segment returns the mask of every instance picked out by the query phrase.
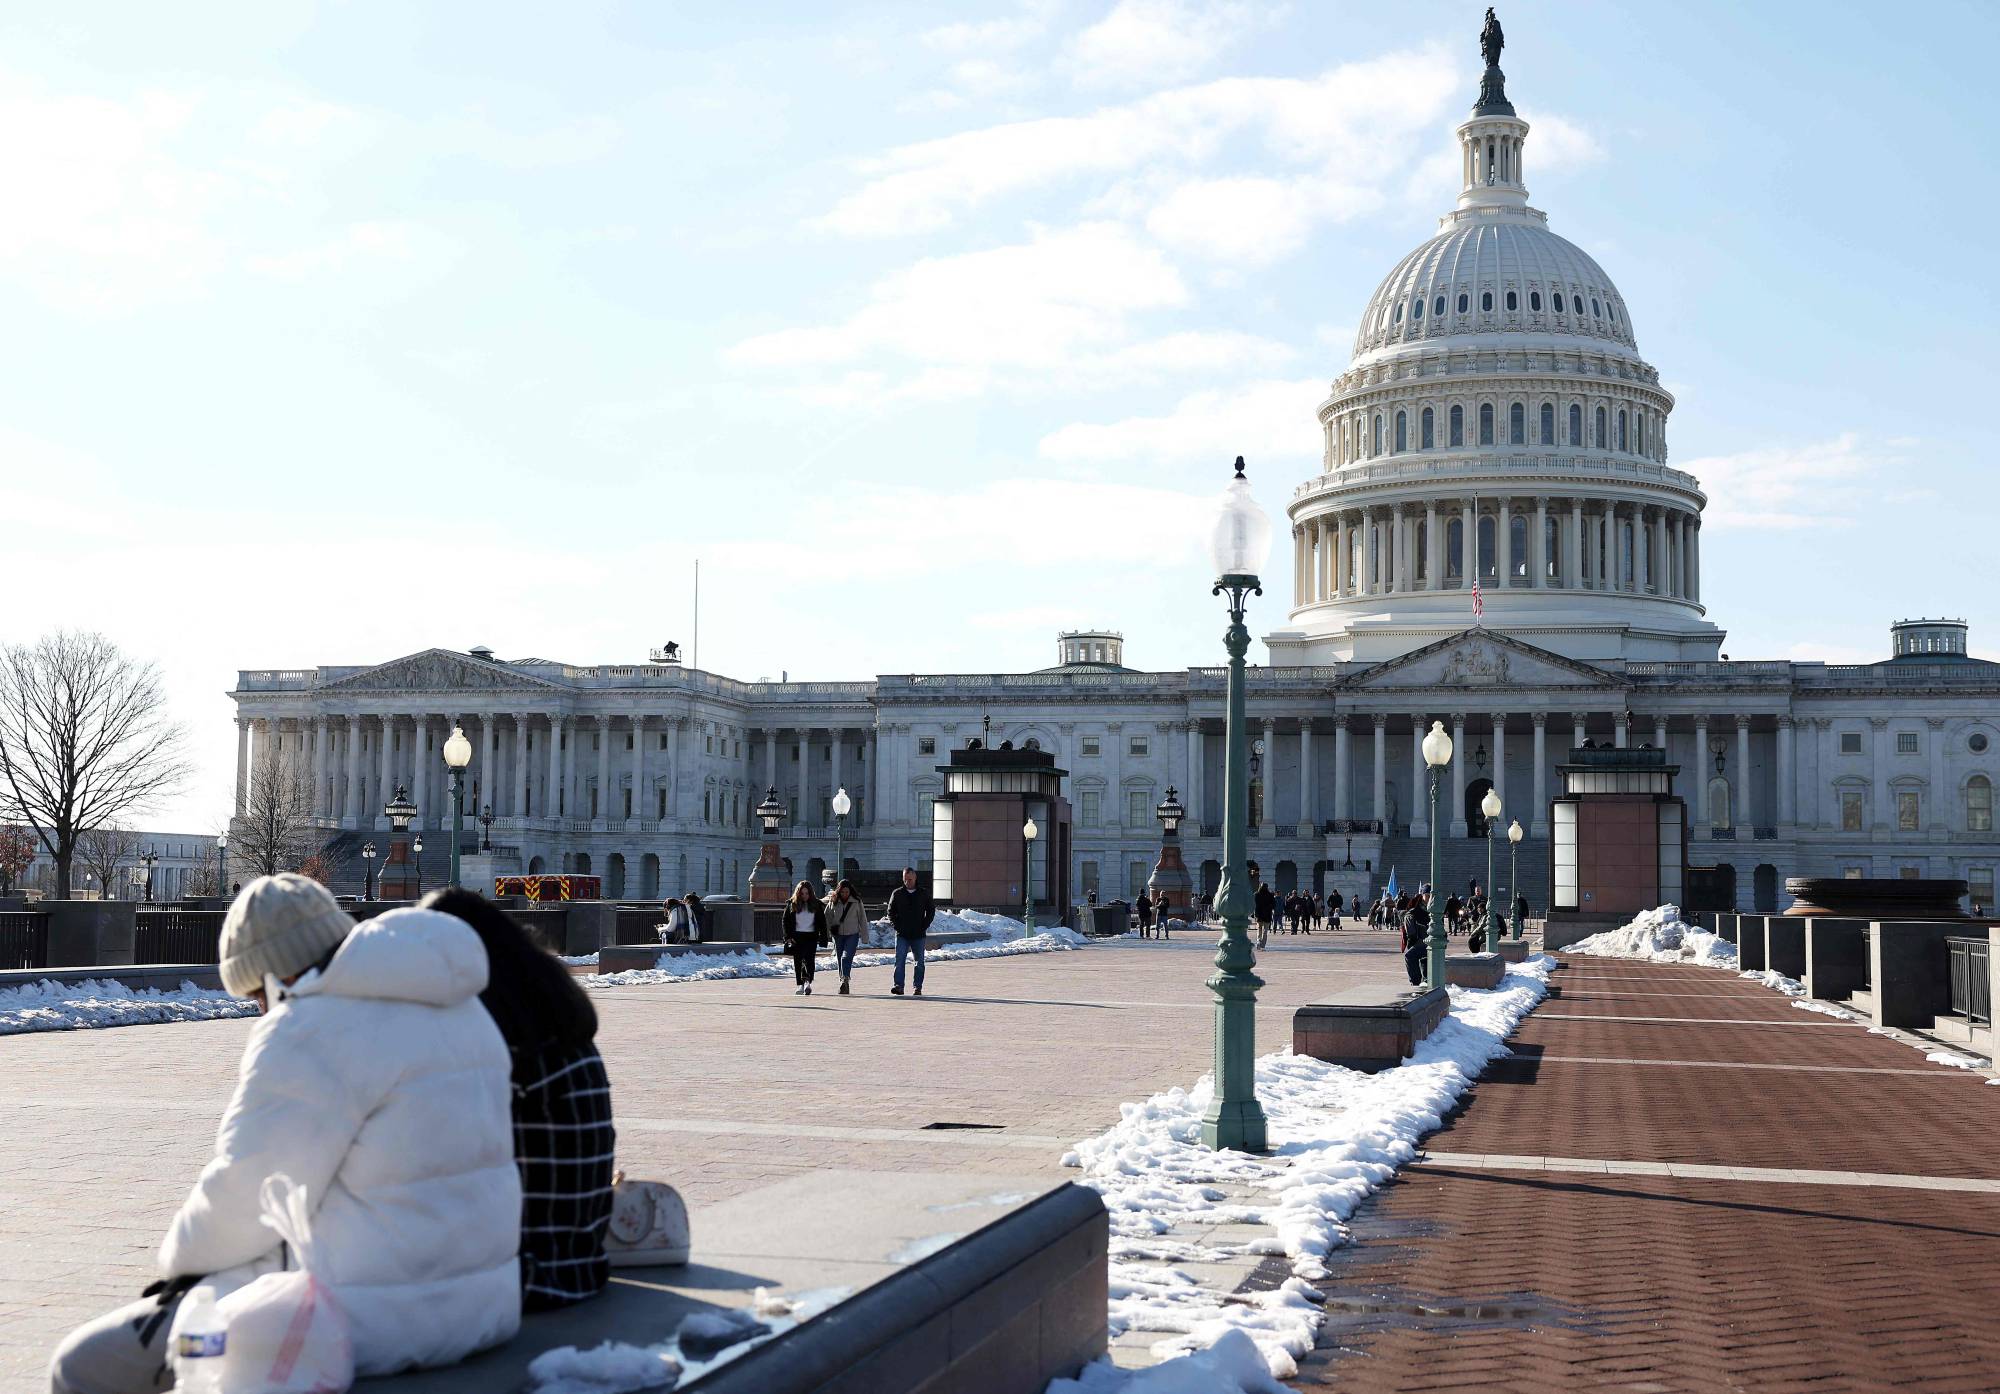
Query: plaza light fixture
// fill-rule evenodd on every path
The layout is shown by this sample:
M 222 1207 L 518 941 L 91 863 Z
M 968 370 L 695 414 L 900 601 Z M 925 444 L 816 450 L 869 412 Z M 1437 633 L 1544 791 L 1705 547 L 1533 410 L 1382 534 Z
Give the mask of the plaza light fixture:
M 140 854 L 138 860 L 145 866 L 144 887 L 144 900 L 148 903 L 153 902 L 153 873 L 158 857 L 155 849 L 149 847 Z
M 480 848 L 481 852 L 491 852 L 492 848 L 490 841 L 490 828 L 494 818 L 491 804 L 486 804 L 482 808 L 477 820 L 482 826 L 482 837 Z
M 1262 982 L 1254 973 L 1255 958 L 1247 930 L 1252 901 L 1247 864 L 1247 823 L 1250 786 L 1250 755 L 1245 716 L 1245 659 L 1251 638 L 1245 622 L 1245 599 L 1262 593 L 1259 575 L 1267 557 L 1271 530 L 1269 518 L 1254 500 L 1240 455 L 1221 499 L 1211 534 L 1211 555 L 1216 575 L 1211 594 L 1226 595 L 1229 624 L 1224 640 L 1229 657 L 1226 688 L 1223 859 L 1217 903 L 1224 927 L 1214 962 L 1218 971 L 1206 981 L 1215 998 L 1216 1088 L 1201 1123 L 1201 1141 L 1211 1150 L 1267 1151 L 1267 1121 L 1255 1094 L 1255 999 Z
M 1170 913 L 1176 911 L 1192 921 L 1192 879 L 1186 869 L 1180 846 L 1179 828 L 1189 811 L 1179 801 L 1176 787 L 1170 786 L 1164 799 L 1156 808 L 1155 813 L 1162 826 L 1162 844 L 1159 858 L 1150 879 L 1159 924 L 1163 929 Z
M 843 786 L 837 789 L 830 802 L 830 806 L 836 820 L 836 841 L 835 880 L 836 885 L 844 871 L 843 848 L 845 819 L 852 810 L 852 800 Z
M 227 896 L 226 856 L 227 837 L 225 833 L 216 837 L 217 863 L 217 875 L 214 893 L 217 897 Z
M 1441 721 L 1435 721 L 1421 743 L 1421 752 L 1429 772 L 1430 822 L 1430 874 L 1431 902 L 1429 918 L 1430 927 L 1428 948 L 1427 987 L 1439 988 L 1445 987 L 1445 961 L 1447 953 L 1446 927 L 1436 909 L 1438 884 L 1440 876 L 1438 835 L 1440 779 L 1444 768 L 1451 763 L 1454 743 Z
M 753 814 L 762 825 L 762 841 L 758 861 L 753 867 L 749 880 L 750 899 L 754 905 L 782 906 L 790 893 L 787 870 L 781 852 L 779 828 L 786 812 L 785 807 L 777 798 L 775 786 L 771 786 Z
M 1509 912 L 1511 919 L 1514 939 L 1519 940 L 1523 937 L 1524 928 L 1523 919 L 1519 911 L 1518 874 L 1518 847 L 1525 834 L 1517 818 L 1511 822 L 1507 834 L 1510 845 L 1510 902 Z
M 1497 937 L 1497 931 L 1505 927 L 1495 902 L 1493 872 L 1494 847 L 1498 822 L 1503 812 L 1503 805 L 1495 789 L 1489 786 L 1481 804 L 1481 810 L 1486 820 L 1486 839 L 1488 846 L 1488 873 L 1486 885 L 1488 898 L 1486 936 L 1489 942 Z
M 443 748 L 443 759 L 452 772 L 452 829 L 448 885 L 452 890 L 460 887 L 460 840 L 462 825 L 463 772 L 472 758 L 472 747 L 459 726 L 455 725 Z
M 364 900 L 370 901 L 374 900 L 373 883 L 373 869 L 372 864 L 377 855 L 377 850 L 373 841 L 366 842 L 361 852 L 364 862 Z
M 1022 828 L 1024 840 L 1024 880 L 1023 885 L 1024 907 L 1023 925 L 1031 930 L 1033 922 L 1032 897 L 1033 845 L 1039 835 L 1039 829 L 1033 817 L 1029 815 Z

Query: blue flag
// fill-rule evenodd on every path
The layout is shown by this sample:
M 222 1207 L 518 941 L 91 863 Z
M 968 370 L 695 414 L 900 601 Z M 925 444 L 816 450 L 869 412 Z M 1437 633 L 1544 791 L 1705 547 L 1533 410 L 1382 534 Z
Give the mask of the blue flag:
M 1385 887 L 1385 895 L 1392 900 L 1396 899 L 1399 893 L 1397 874 L 1393 865 Z

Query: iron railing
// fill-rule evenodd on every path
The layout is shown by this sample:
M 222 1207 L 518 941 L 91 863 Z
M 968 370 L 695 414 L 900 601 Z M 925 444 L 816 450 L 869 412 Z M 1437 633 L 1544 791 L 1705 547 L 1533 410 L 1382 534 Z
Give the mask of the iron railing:
M 219 960 L 219 937 L 226 911 L 176 911 L 141 911 L 135 915 L 134 964 L 216 964 Z
M 1951 1012 L 1972 1024 L 1992 1025 L 1991 988 L 1989 960 L 1990 948 L 1988 939 L 1950 938 L 1947 940 Z
M 1384 833 L 1384 825 L 1381 820 L 1367 819 L 1338 819 L 1328 821 L 1325 825 L 1325 835 L 1379 835 Z
M 1736 829 L 1732 827 L 1710 827 L 1709 832 L 1710 840 L 1727 841 L 1735 841 L 1737 836 Z
M 0 970 L 41 969 L 47 966 L 48 940 L 48 916 L 43 912 L 8 911 L 0 913 Z
M 664 911 L 659 909 L 621 908 L 617 911 L 616 924 L 616 938 L 619 943 L 645 943 L 657 938 L 658 927 L 664 923 L 666 918 Z

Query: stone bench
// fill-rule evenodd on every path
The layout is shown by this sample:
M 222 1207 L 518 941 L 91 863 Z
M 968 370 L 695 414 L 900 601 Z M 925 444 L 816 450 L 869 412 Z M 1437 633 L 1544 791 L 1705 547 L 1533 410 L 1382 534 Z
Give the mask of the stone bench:
M 150 965 L 133 966 L 128 964 L 83 968 L 22 969 L 0 971 L 0 989 L 15 988 L 48 981 L 61 985 L 70 985 L 89 980 L 116 982 L 130 989 L 177 990 L 185 980 L 200 988 L 220 990 L 219 968 L 214 964 Z
M 1508 938 L 1497 942 L 1496 951 L 1503 962 L 1507 964 L 1520 964 L 1525 962 L 1531 953 L 1530 941 L 1524 938 L 1517 940 Z
M 488 1394 L 527 1388 L 526 1368 L 537 1356 L 565 1345 L 587 1350 L 609 1340 L 643 1346 L 664 1341 L 693 1313 L 751 1309 L 759 1287 L 778 1297 L 845 1293 L 826 1310 L 709 1372 L 692 1385 L 707 1394 L 970 1394 L 1040 1390 L 1053 1378 L 1071 1375 L 1107 1350 L 1108 1218 L 1099 1194 L 1086 1187 L 1006 1176 L 828 1171 L 800 1176 L 693 1212 L 694 1261 L 685 1267 L 617 1270 L 603 1295 L 573 1307 L 527 1317 L 514 1340 L 456 1366 L 360 1381 L 356 1388 L 375 1394 Z
M 1491 989 L 1498 986 L 1504 976 L 1507 962 L 1498 951 L 1473 954 L 1449 954 L 1446 958 L 1446 984 L 1472 989 Z
M 1447 1017 L 1450 997 L 1444 988 L 1418 989 L 1388 996 L 1379 989 L 1357 987 L 1330 1000 L 1297 1007 L 1293 1021 L 1293 1052 L 1369 1073 L 1399 1065 Z

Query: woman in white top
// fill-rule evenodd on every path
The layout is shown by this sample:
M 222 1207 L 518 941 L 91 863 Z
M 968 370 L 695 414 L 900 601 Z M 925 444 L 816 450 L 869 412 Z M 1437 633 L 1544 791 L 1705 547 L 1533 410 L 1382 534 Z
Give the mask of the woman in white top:
M 793 958 L 796 983 L 795 994 L 811 995 L 817 954 L 825 934 L 827 919 L 824 905 L 815 893 L 810 882 L 802 880 L 797 885 L 786 907 L 783 918 L 784 948 Z

